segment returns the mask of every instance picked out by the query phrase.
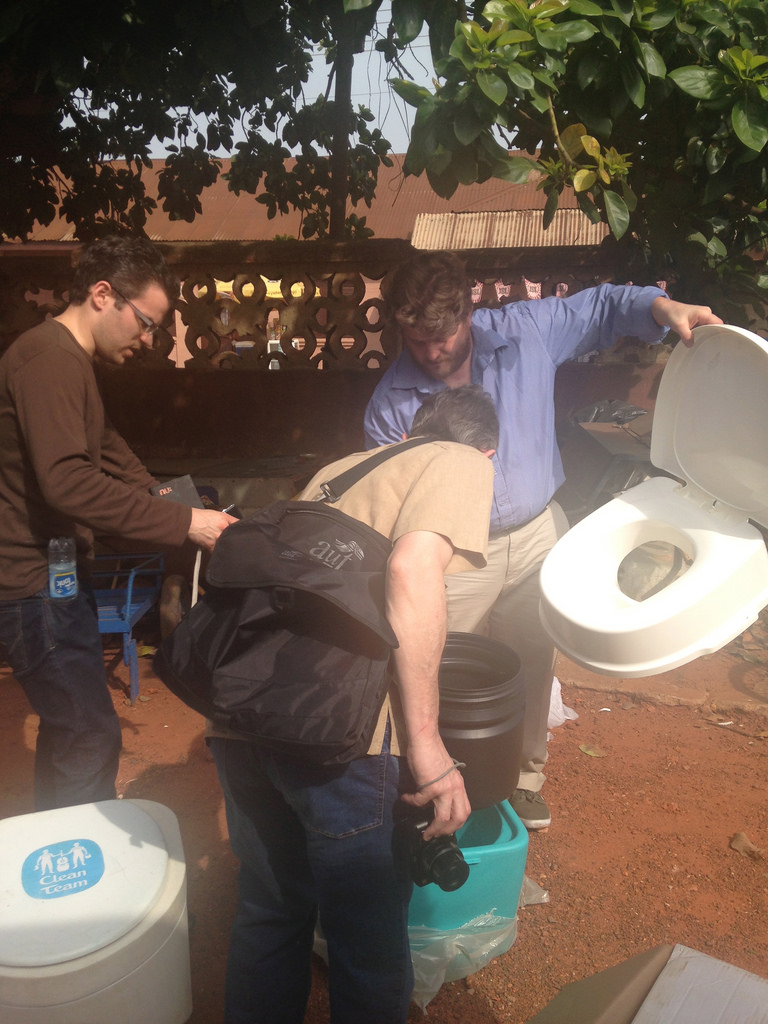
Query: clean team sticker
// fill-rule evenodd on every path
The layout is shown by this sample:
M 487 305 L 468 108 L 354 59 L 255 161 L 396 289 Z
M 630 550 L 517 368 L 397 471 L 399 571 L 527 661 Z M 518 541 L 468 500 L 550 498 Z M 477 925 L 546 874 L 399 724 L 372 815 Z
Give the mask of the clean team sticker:
M 104 857 L 101 849 L 96 842 L 85 839 L 74 839 L 47 845 L 34 851 L 27 856 L 22 866 L 21 877 L 23 888 L 27 895 L 35 899 L 48 900 L 67 896 L 89 889 L 98 884 L 104 873 Z

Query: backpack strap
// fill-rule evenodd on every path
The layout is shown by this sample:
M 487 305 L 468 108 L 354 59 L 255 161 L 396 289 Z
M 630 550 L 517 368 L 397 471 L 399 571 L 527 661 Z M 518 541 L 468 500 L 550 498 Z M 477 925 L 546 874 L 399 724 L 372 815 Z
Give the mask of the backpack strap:
M 345 491 L 360 479 L 383 462 L 395 455 L 410 448 L 436 440 L 427 436 L 411 438 L 400 443 L 380 449 L 370 457 L 328 481 L 321 484 L 321 489 L 324 496 L 321 500 L 333 503 L 337 501 Z

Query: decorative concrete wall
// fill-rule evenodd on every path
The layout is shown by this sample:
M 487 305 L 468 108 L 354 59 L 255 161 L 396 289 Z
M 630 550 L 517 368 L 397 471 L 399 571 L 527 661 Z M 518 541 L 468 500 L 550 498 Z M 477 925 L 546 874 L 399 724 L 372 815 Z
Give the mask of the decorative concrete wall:
M 387 271 L 414 251 L 407 241 L 376 239 L 350 243 L 296 242 L 161 245 L 183 282 L 170 329 L 159 332 L 153 349 L 129 367 L 99 370 L 106 406 L 117 428 L 145 461 L 187 458 L 226 459 L 292 457 L 309 453 L 327 459 L 362 447 L 362 414 L 377 381 L 400 350 L 396 332 L 382 320 L 378 284 Z M 553 294 L 569 294 L 611 278 L 600 249 L 565 248 L 469 251 L 461 253 L 476 284 L 476 302 L 491 306 Z M 75 244 L 0 244 L 0 351 L 22 331 L 65 307 Z M 561 417 L 597 399 L 613 398 L 652 408 L 660 370 L 658 350 L 630 341 L 593 362 L 569 364 L 558 373 L 557 405 Z

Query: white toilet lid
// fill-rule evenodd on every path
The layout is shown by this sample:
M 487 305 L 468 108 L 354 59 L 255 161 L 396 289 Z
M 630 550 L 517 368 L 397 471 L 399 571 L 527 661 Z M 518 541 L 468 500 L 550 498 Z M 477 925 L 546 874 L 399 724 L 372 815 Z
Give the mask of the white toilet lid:
M 127 801 L 114 800 L 41 812 L 0 820 L 0 965 L 12 967 L 37 967 L 65 962 L 99 950 L 132 930 L 148 914 L 163 889 L 169 859 L 160 827 L 144 810 Z
M 653 464 L 763 526 L 768 526 L 768 342 L 747 330 L 729 325 L 705 325 L 695 329 L 693 348 L 678 342 L 663 373 L 655 406 L 650 455 Z

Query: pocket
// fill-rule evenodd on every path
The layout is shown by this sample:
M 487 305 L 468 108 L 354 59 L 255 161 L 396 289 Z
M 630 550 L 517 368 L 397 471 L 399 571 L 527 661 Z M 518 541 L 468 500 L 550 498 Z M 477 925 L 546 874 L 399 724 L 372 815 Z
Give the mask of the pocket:
M 46 602 L 39 594 L 16 601 L 0 602 L 0 652 L 7 661 L 16 676 L 20 677 L 32 670 L 45 658 L 55 645 L 51 629 L 45 613 Z
M 384 804 L 388 786 L 392 789 L 391 800 L 395 802 L 397 784 L 395 759 L 386 754 L 361 757 L 343 766 L 311 766 L 293 763 L 281 758 L 266 756 L 266 770 L 301 821 L 305 829 L 335 839 L 380 827 L 384 819 Z

